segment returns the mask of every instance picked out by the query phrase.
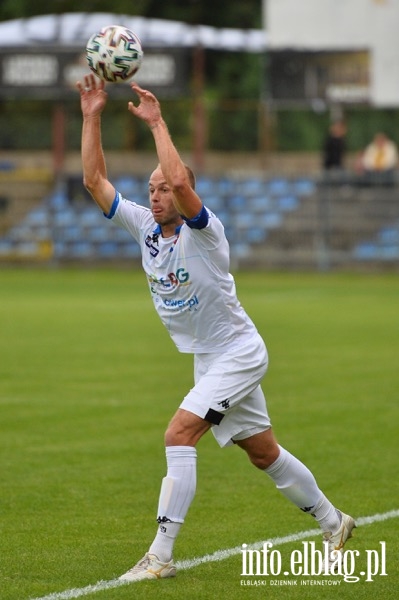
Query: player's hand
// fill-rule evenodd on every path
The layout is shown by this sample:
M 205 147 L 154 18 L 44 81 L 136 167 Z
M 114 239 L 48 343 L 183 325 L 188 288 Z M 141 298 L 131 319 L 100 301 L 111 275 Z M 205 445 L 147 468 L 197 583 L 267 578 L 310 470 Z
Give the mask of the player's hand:
M 79 81 L 76 86 L 80 94 L 82 112 L 84 117 L 92 117 L 101 114 L 107 102 L 107 94 L 104 89 L 105 87 L 105 82 L 96 77 L 94 74 L 85 75 L 83 84 Z
M 159 102 L 155 96 L 150 92 L 141 88 L 139 85 L 134 82 L 129 86 L 138 96 L 140 101 L 138 106 L 135 106 L 133 102 L 128 102 L 128 110 L 137 117 L 146 122 L 149 127 L 153 128 L 162 121 L 161 109 Z

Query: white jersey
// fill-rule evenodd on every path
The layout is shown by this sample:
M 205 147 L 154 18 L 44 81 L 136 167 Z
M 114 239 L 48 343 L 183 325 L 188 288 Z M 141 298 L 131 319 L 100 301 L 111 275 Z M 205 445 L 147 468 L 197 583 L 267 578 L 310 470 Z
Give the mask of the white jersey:
M 202 229 L 194 229 L 183 223 L 172 237 L 163 238 L 150 209 L 127 200 L 117 192 L 113 207 L 108 217 L 127 230 L 140 245 L 142 254 L 142 265 L 146 275 L 154 305 L 162 321 L 180 352 L 198 353 L 222 352 L 234 349 L 244 341 L 244 337 L 258 335 L 255 326 L 242 307 L 237 299 L 234 279 L 229 272 L 229 248 L 222 223 L 214 214 L 207 209 L 209 217 L 208 224 Z

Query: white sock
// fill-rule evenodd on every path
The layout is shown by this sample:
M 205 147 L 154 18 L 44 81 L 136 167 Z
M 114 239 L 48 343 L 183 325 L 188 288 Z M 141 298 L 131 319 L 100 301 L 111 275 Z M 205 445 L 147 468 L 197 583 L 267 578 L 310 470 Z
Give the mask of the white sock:
M 156 555 L 163 563 L 171 560 L 175 541 L 190 505 L 194 497 L 196 488 L 196 448 L 189 446 L 172 446 L 166 448 L 167 474 L 162 483 L 159 499 L 158 512 L 158 519 L 159 527 L 155 538 L 148 552 Z
M 303 511 L 311 513 L 319 523 L 323 531 L 336 531 L 340 524 L 340 519 L 339 514 L 335 508 L 320 490 L 314 477 L 310 470 L 301 462 L 286 450 L 279 445 L 280 451 L 279 456 L 273 464 L 264 471 L 269 475 L 275 483 L 277 488 L 292 502 Z
M 338 529 L 341 523 L 342 518 L 341 514 L 331 503 L 323 493 L 321 497 L 315 508 L 312 511 L 312 516 L 314 516 L 318 522 L 323 532 L 328 532 L 335 533 Z
M 149 553 L 156 555 L 161 562 L 169 562 L 172 558 L 174 544 L 180 529 L 181 523 L 170 522 L 165 524 L 159 524 L 159 527 L 155 537 L 149 549 Z

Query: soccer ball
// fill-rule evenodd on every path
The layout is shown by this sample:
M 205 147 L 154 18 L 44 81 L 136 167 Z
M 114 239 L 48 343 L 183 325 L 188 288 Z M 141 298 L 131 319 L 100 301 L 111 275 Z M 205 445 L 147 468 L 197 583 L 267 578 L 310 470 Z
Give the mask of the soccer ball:
M 140 40 L 132 31 L 122 26 L 113 25 L 104 28 L 90 37 L 86 47 L 86 55 L 89 67 L 100 79 L 110 83 L 124 82 L 133 77 L 140 67 L 143 57 L 143 52 Z

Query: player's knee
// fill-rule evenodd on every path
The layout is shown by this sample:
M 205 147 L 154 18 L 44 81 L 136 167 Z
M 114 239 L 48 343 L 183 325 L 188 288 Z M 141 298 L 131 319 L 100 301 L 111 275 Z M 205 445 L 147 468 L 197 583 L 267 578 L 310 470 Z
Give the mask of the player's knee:
M 166 431 L 164 436 L 165 446 L 184 446 L 193 445 L 193 435 L 191 430 L 178 421 L 175 420 L 170 423 Z
M 249 459 L 254 466 L 260 470 L 264 470 L 271 466 L 275 461 L 278 457 L 279 451 L 277 447 L 273 447 L 268 449 L 261 453 L 248 453 Z
M 249 459 L 253 465 L 259 469 L 264 470 L 271 466 L 279 456 L 280 450 L 271 429 L 268 429 L 260 433 L 240 441 L 237 441 L 237 445 L 243 449 L 247 454 Z
M 187 445 L 186 441 L 187 437 L 186 433 L 182 430 L 175 427 L 169 426 L 166 431 L 164 436 L 165 446 Z
M 170 423 L 165 433 L 164 439 L 165 441 L 165 446 L 195 446 L 196 444 L 209 427 L 209 424 L 201 419 L 187 415 L 183 417 L 179 414 L 174 417 Z
M 271 463 L 264 457 L 253 457 L 249 456 L 249 458 L 252 464 L 257 468 L 261 470 L 264 470 L 269 467 Z

